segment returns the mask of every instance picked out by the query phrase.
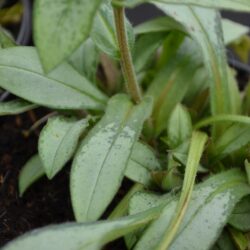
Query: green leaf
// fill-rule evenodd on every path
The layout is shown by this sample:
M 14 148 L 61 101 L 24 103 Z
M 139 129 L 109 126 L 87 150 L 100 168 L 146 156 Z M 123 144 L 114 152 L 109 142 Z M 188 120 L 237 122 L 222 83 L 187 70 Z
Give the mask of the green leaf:
M 110 4 L 103 4 L 99 10 L 96 15 L 91 33 L 91 37 L 95 43 L 98 48 L 105 53 L 115 59 L 120 59 L 120 53 L 118 44 L 116 36 L 116 32 L 115 25 L 114 16 L 112 8 Z M 126 24 L 128 41 L 130 48 L 130 50 L 133 50 L 134 44 L 134 35 L 132 26 L 126 18 Z
M 215 160 L 222 159 L 227 156 L 247 145 L 250 141 L 250 125 L 243 125 L 235 124 L 231 126 L 218 138 L 218 139 L 215 143 L 212 149 L 211 155 L 211 159 Z
M 200 159 L 201 159 L 202 155 L 207 139 L 207 135 L 204 133 L 195 131 L 192 135 L 190 148 L 189 149 L 187 164 L 185 171 L 185 174 L 181 193 L 180 198 L 177 204 L 175 213 L 170 222 L 164 233 L 162 238 L 157 245 L 157 249 L 161 250 L 166 249 L 170 246 L 182 222 L 188 207 L 191 198 L 197 172 Z
M 151 173 L 154 171 L 158 171 L 162 170 L 160 164 L 153 151 L 150 147 L 144 144 L 137 142 L 134 147 L 126 168 L 125 175 L 128 178 L 138 183 L 140 183 L 146 186 L 148 186 L 152 185 L 152 180 Z
M 247 176 L 248 182 L 250 185 L 250 162 L 247 160 L 245 160 L 245 168 Z
M 232 113 L 232 110 L 228 79 L 227 74 L 227 62 L 223 40 L 221 35 L 222 31 L 220 16 L 219 12 L 211 9 L 206 9 L 197 7 L 172 5 L 168 5 L 161 3 L 156 3 L 154 4 L 165 13 L 178 21 L 182 24 L 193 39 L 198 43 L 198 47 L 202 52 L 203 56 L 203 60 L 209 74 L 208 76 L 210 81 L 210 99 L 211 111 L 213 115 L 219 114 Z M 222 125 L 216 125 L 214 135 L 216 136 L 222 132 Z
M 177 147 L 191 137 L 192 133 L 192 123 L 190 115 L 188 112 L 182 105 L 178 104 L 175 108 L 171 114 L 170 118 L 169 118 L 167 130 L 168 132 L 168 142 L 170 146 L 172 149 Z
M 235 250 L 235 246 L 227 230 L 224 229 L 212 250 Z
M 49 179 L 52 179 L 63 167 L 70 159 L 73 155 L 77 147 L 79 138 L 88 125 L 88 119 L 83 119 L 79 121 L 73 118 L 67 118 L 62 116 L 58 116 L 53 118 L 49 119 L 47 125 L 43 129 L 39 137 L 38 149 L 41 160 L 42 160 L 45 171 Z
M 190 54 L 182 55 L 176 55 L 176 58 L 172 58 L 168 64 L 158 73 L 150 86 L 146 94 L 153 97 L 155 101 L 153 114 L 155 130 L 155 134 L 157 135 L 163 130 L 167 127 L 167 123 L 170 115 L 172 111 L 178 103 L 182 101 L 188 89 L 189 85 L 193 78 L 195 72 L 197 68 L 197 64 L 192 62 Z
M 91 1 L 87 0 L 71 1 L 53 0 L 55 1 L 45 0 L 36 0 L 34 8 L 34 37 L 35 43 L 39 51 L 39 54 L 44 68 L 46 72 L 50 71 L 71 55 L 77 47 L 79 47 L 89 35 L 94 17 L 97 10 L 101 3 L 101 0 L 95 0 Z
M 89 38 L 73 53 L 69 59 L 69 63 L 80 73 L 88 79 L 93 82 L 96 82 L 97 66 L 98 68 L 99 58 L 100 54 L 92 40 Z
M 224 36 L 224 40 L 226 45 L 227 45 L 237 40 L 244 35 L 246 35 L 249 31 L 249 27 L 243 25 L 235 22 L 228 19 L 222 19 L 222 25 Z
M 214 176 L 210 178 L 203 183 L 197 186 L 194 191 L 189 206 L 176 236 L 174 240 L 168 249 L 170 250 L 177 249 L 208 250 L 214 244 L 222 229 L 225 225 L 234 207 L 240 199 L 250 193 L 250 188 L 246 183 L 246 178 L 239 170 L 235 169 Z M 157 205 L 161 206 L 167 203 L 160 217 L 148 227 L 146 231 L 135 247 L 135 250 L 141 250 L 154 249 L 162 238 L 163 234 L 168 226 L 171 219 L 176 209 L 177 199 L 162 196 L 162 199 L 158 198 Z M 149 196 L 146 202 L 140 201 L 140 209 L 137 209 L 137 212 L 146 210 L 156 205 L 149 200 Z M 134 206 L 136 206 L 136 200 L 133 200 Z
M 187 5 L 199 6 L 201 7 L 212 8 L 227 9 L 235 11 L 250 11 L 250 4 L 248 0 L 239 0 L 235 1 L 229 0 L 220 0 L 216 1 L 206 0 L 126 0 L 123 4 L 127 6 L 132 7 L 141 3 L 148 2 L 154 3 L 156 2 L 160 2 L 166 4 Z M 119 0 L 113 2 L 119 4 Z
M 205 119 L 198 122 L 195 126 L 196 129 L 199 129 L 206 126 L 210 125 L 214 123 L 221 122 L 232 122 L 239 123 L 247 125 L 250 125 L 250 117 L 239 115 L 230 115 L 224 114 L 226 115 L 216 115 Z
M 236 246 L 237 246 L 237 249 L 242 250 L 246 250 L 248 247 L 248 240 L 246 236 L 247 235 L 245 235 L 241 232 L 233 228 L 229 228 L 229 231 L 234 241 Z
M 231 216 L 230 215 L 229 224 L 231 225 L 235 228 L 241 231 L 246 232 L 250 231 L 250 196 L 247 196 L 241 200 L 236 206 Z
M 13 39 L 9 33 L 3 28 L 0 25 L 0 48 L 4 49 L 7 48 L 16 46 L 16 45 Z
M 145 68 L 148 64 L 151 58 L 163 42 L 166 37 L 165 33 L 158 32 L 160 33 L 150 33 L 142 35 L 138 38 L 135 45 L 134 56 L 134 64 L 136 72 L 140 72 L 145 69 Z
M 88 250 L 98 250 L 105 244 L 122 236 L 134 231 L 139 228 L 145 225 L 153 219 L 159 216 L 159 210 L 153 209 L 143 213 L 131 216 L 128 216 L 118 220 L 97 222 L 93 223 L 67 223 L 59 225 L 50 226 L 37 230 L 35 230 L 20 237 L 6 245 L 2 250 L 42 250 L 77 250 L 81 249 Z
M 44 175 L 44 170 L 43 165 L 38 155 L 34 155 L 36 156 L 31 157 L 28 162 L 24 165 L 20 173 L 18 181 L 19 189 L 20 196 L 22 196 L 27 189 L 36 181 L 41 177 Z
M 0 102 L 0 116 L 7 115 L 14 115 L 22 113 L 33 109 L 37 108 L 37 105 L 35 105 L 25 101 L 16 99 L 17 100 L 14 100 L 6 102 Z
M 115 95 L 109 102 L 105 115 L 101 120 L 90 132 L 82 142 L 74 160 L 71 173 L 70 183 L 72 203 L 75 215 L 77 221 L 93 221 L 100 217 L 111 201 L 119 188 L 131 153 L 134 145 L 140 134 L 144 120 L 150 116 L 152 103 L 151 98 L 146 98 L 141 104 L 134 106 L 126 95 Z
M 0 50 L 0 72 L 1 76 L 0 87 L 1 87 L 22 98 L 29 101 L 40 105 L 58 109 L 95 109 L 100 110 L 104 109 L 106 98 L 104 95 L 85 78 L 76 71 L 68 64 L 64 64 L 59 67 L 48 75 L 44 75 L 36 50 L 30 47 L 16 47 Z
M 175 30 L 186 32 L 182 25 L 170 17 L 166 16 L 162 17 L 158 17 L 154 19 L 144 22 L 143 23 L 136 26 L 134 30 L 136 35 L 144 34 L 149 33 L 167 32 Z

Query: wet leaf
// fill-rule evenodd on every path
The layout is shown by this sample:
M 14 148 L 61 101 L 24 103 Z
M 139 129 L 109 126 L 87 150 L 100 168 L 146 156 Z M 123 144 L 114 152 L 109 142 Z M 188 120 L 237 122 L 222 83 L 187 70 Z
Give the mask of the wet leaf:
M 39 154 L 43 164 L 46 173 L 49 179 L 52 179 L 64 166 L 70 159 L 73 155 L 77 147 L 79 138 L 83 132 L 88 126 L 88 119 L 83 119 L 79 121 L 73 118 L 68 118 L 61 116 L 57 116 L 57 117 L 49 119 L 47 125 L 43 129 L 39 137 L 39 141 L 38 146 Z
M 150 115 L 152 102 L 151 98 L 147 98 L 140 104 L 135 107 L 126 95 L 117 95 L 110 99 L 105 115 L 89 133 L 82 142 L 73 162 L 70 180 L 71 195 L 74 212 L 77 221 L 92 221 L 99 218 L 112 200 L 120 186 L 126 167 L 134 145 L 139 136 L 145 119 Z
M 44 68 L 46 72 L 50 71 L 71 55 L 77 47 L 79 47 L 89 35 L 94 17 L 97 10 L 101 3 L 101 0 L 94 0 L 90 1 L 88 0 L 70 1 L 52 0 L 54 1 L 46 0 L 36 0 L 34 7 L 34 39 Z
M 27 189 L 36 181 L 41 177 L 44 175 L 44 170 L 43 165 L 38 155 L 35 155 L 28 160 L 28 161 L 23 167 L 20 173 L 18 181 L 19 189 L 20 196 L 22 196 Z
M 6 102 L 0 102 L 0 116 L 7 115 L 14 115 L 22 113 L 33 109 L 37 108 L 37 105 L 33 104 L 30 103 L 25 101 L 16 99 L 17 100 L 14 100 Z
M 26 100 L 40 105 L 58 109 L 94 109 L 101 110 L 105 108 L 106 97 L 84 77 L 81 75 L 68 64 L 64 64 L 59 67 L 48 75 L 44 75 L 36 50 L 31 47 L 14 47 L 9 49 L 0 50 L 0 71 L 1 77 L 0 86 L 10 92 Z

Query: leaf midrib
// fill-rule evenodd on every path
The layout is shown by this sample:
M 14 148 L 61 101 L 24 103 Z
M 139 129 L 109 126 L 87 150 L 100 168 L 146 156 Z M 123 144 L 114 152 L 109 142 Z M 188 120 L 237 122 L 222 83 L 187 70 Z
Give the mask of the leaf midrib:
M 96 188 L 98 184 L 100 176 L 103 170 L 103 168 L 105 164 L 110 152 L 112 148 L 116 142 L 120 134 L 120 133 L 124 127 L 125 123 L 126 123 L 127 119 L 132 111 L 133 110 L 133 106 L 132 103 L 128 110 L 125 116 L 118 129 L 113 141 L 112 142 L 109 147 L 106 154 L 104 159 L 98 172 L 98 173 L 93 189 L 92 189 L 89 201 L 87 204 L 86 215 L 87 218 L 88 216 L 90 207 L 92 206 L 93 199 L 94 195 L 96 192 Z
M 12 66 L 1 64 L 0 63 L 0 67 L 9 69 L 13 70 L 22 71 L 27 73 L 27 72 L 31 74 L 37 75 L 42 78 L 47 79 L 53 82 L 53 81 L 63 85 L 64 86 L 70 89 L 72 89 L 89 97 L 100 103 L 104 104 L 105 102 L 92 95 L 91 94 L 72 86 L 70 86 L 63 82 L 57 79 L 51 78 L 42 74 L 38 72 L 33 71 L 28 69 L 20 68 L 21 67 Z

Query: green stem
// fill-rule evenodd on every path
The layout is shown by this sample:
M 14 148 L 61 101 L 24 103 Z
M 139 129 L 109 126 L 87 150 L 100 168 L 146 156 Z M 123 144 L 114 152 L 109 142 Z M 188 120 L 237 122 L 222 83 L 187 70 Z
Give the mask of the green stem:
M 126 33 L 125 17 L 124 8 L 123 7 L 113 6 L 114 15 L 115 19 L 116 31 L 117 39 L 120 51 L 121 59 L 121 63 L 125 80 L 126 82 L 127 89 L 133 100 L 137 103 L 141 102 L 141 93 L 136 77 L 131 54 L 128 44 L 127 31 Z

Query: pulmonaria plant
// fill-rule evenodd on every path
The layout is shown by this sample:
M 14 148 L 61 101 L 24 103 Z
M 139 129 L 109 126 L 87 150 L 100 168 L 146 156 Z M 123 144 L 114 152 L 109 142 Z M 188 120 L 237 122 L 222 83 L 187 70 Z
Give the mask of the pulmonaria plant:
M 20 194 L 23 195 L 29 186 L 44 174 L 51 180 L 72 159 L 69 188 L 76 222 L 50 226 L 28 233 L 5 245 L 2 250 L 63 250 L 98 249 L 117 238 L 124 237 L 127 249 L 144 250 L 184 249 L 193 250 L 246 248 L 249 243 L 250 219 L 250 165 L 248 161 L 250 157 L 250 85 L 240 94 L 232 69 L 228 66 L 225 49 L 225 45 L 231 45 L 248 32 L 248 28 L 221 18 L 218 9 L 227 9 L 237 11 L 250 11 L 250 0 L 160 0 L 115 0 L 111 1 L 91 0 L 66 1 L 36 0 L 34 6 L 34 47 L 15 46 L 5 33 L 1 33 L 0 68 L 0 87 L 20 98 L 0 104 L 0 115 L 16 114 L 42 106 L 55 110 L 40 133 L 38 146 L 38 154 L 32 157 L 23 168 L 19 177 Z M 143 23 L 133 28 L 125 16 L 125 8 L 131 8 L 143 2 L 150 2 L 167 15 Z M 117 193 L 124 178 L 129 178 L 134 184 L 110 214 L 99 221 Z

